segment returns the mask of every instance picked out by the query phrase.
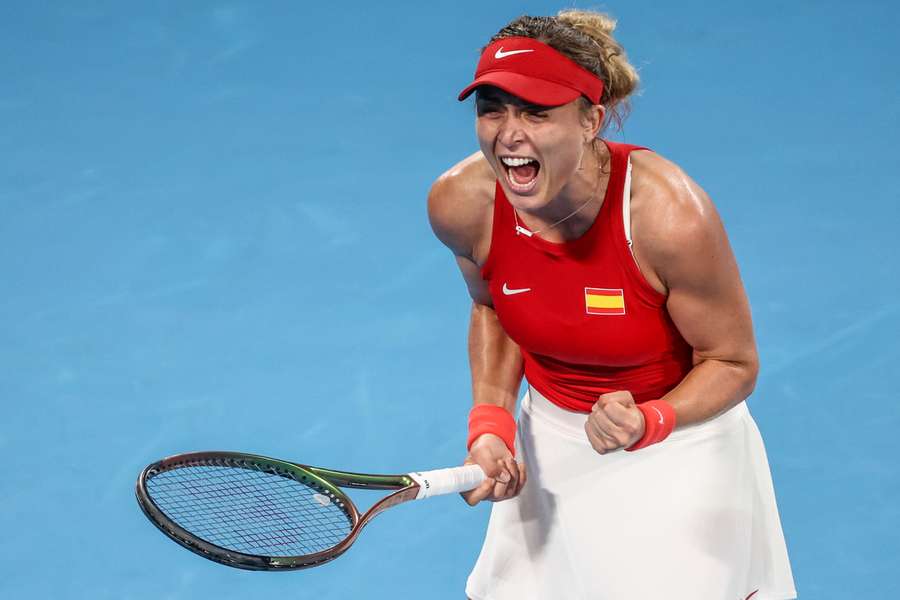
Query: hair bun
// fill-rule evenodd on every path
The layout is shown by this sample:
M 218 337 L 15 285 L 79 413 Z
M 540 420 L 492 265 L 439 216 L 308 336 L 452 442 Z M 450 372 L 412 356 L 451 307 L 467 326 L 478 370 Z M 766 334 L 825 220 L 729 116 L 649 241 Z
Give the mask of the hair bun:
M 560 12 L 556 19 L 590 38 L 597 47 L 599 59 L 606 76 L 607 87 L 605 104 L 612 110 L 614 118 L 621 124 L 629 109 L 627 98 L 637 89 L 639 82 L 639 76 L 636 69 L 629 63 L 624 49 L 612 35 L 618 22 L 608 15 L 592 11 L 569 9 Z
M 605 14 L 589 11 L 573 9 L 567 9 L 559 12 L 557 18 L 561 21 L 593 38 L 597 41 L 610 37 L 617 24 L 616 20 Z

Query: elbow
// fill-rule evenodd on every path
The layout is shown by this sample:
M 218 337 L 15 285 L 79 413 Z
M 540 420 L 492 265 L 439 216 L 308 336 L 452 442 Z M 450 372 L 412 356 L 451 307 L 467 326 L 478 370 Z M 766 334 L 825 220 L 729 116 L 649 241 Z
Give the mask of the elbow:
M 724 367 L 727 373 L 731 388 L 734 392 L 733 401 L 738 402 L 745 400 L 752 394 L 755 389 L 758 377 L 759 369 L 759 362 L 755 351 L 752 355 L 741 357 L 733 357 L 729 359 L 719 359 L 719 361 Z
M 743 381 L 744 400 L 754 392 L 758 378 L 759 372 L 759 362 L 758 355 L 754 352 L 752 357 L 742 363 L 741 373 Z

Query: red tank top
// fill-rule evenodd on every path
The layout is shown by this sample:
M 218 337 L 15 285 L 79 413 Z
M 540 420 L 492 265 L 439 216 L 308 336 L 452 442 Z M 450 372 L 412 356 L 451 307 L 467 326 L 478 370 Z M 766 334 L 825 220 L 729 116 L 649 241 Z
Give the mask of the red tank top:
M 678 332 L 665 307 L 666 297 L 649 286 L 634 260 L 625 235 L 623 219 L 623 196 L 629 152 L 641 147 L 605 141 L 611 153 L 611 172 L 601 210 L 590 228 L 578 238 L 561 244 L 517 233 L 514 212 L 498 182 L 496 187 L 490 252 L 481 272 L 488 285 L 496 313 L 506 333 L 519 344 L 524 359 L 525 377 L 534 388 L 551 401 L 568 410 L 589 412 L 600 394 L 618 390 L 629 390 L 637 402 L 660 398 L 679 383 L 692 367 L 692 350 Z

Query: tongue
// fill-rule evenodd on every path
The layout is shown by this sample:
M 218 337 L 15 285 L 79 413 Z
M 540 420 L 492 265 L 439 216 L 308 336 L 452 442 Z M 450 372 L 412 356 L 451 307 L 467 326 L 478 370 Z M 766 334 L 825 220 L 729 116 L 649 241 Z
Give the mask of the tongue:
M 516 183 L 525 184 L 529 183 L 537 174 L 537 167 L 535 163 L 530 163 L 522 166 L 510 167 L 510 170 L 512 177 Z

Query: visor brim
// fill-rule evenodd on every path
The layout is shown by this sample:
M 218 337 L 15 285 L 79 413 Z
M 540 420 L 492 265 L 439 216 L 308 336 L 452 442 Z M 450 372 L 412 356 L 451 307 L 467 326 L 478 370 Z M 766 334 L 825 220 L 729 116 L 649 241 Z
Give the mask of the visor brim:
M 544 106 L 560 106 L 571 102 L 583 94 L 578 90 L 556 83 L 534 77 L 512 72 L 488 72 L 478 77 L 459 94 L 458 100 L 463 101 L 478 87 L 488 85 L 496 87 L 529 103 Z

